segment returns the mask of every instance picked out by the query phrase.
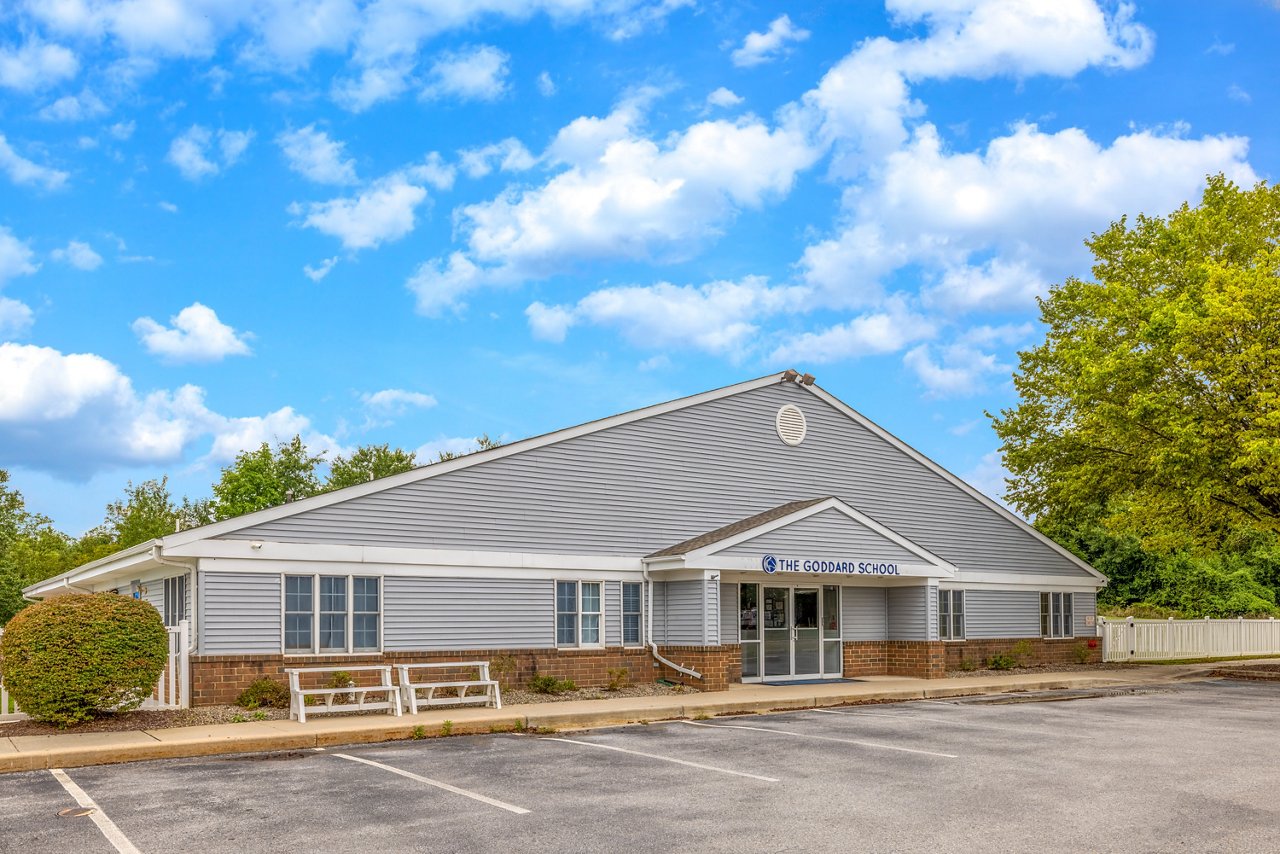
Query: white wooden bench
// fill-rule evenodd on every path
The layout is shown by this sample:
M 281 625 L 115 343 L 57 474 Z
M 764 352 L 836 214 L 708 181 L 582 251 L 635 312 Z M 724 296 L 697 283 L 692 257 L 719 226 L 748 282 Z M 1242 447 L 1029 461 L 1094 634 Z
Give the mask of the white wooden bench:
M 453 705 L 491 705 L 495 708 L 501 709 L 500 685 L 497 681 L 490 679 L 489 665 L 487 661 L 473 662 L 450 662 L 403 664 L 397 665 L 399 685 L 404 705 L 413 715 L 422 707 Z M 413 681 L 410 671 L 428 669 L 445 669 L 455 670 L 474 669 L 479 673 L 477 679 L 447 681 Z M 456 689 L 456 696 L 435 696 L 438 689 Z M 418 691 L 427 691 L 426 699 L 419 699 Z M 482 689 L 482 693 L 468 694 L 469 689 Z
M 399 690 L 392 683 L 391 666 L 338 666 L 334 667 L 300 668 L 286 669 L 289 678 L 290 698 L 290 717 L 305 724 L 308 711 L 307 697 L 321 697 L 324 701 L 323 705 L 312 706 L 309 711 L 314 714 L 387 709 L 391 715 L 402 715 Z M 377 672 L 381 678 L 378 684 L 337 687 L 301 688 L 301 677 L 306 674 L 335 673 L 346 673 Z M 350 702 L 334 703 L 340 695 L 350 695 Z M 385 699 L 366 700 L 367 694 L 384 695 Z

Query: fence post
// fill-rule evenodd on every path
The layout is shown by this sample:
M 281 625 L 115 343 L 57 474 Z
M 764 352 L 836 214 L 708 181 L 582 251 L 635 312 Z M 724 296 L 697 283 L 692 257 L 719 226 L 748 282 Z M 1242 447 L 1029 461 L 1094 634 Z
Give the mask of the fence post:
M 178 623 L 178 646 L 175 677 L 178 683 L 178 707 L 184 709 L 189 708 L 190 704 L 189 642 L 190 638 L 190 628 L 189 621 L 185 619 Z
M 1136 653 L 1136 625 L 1132 616 L 1128 616 L 1127 621 L 1129 645 L 1129 659 L 1135 658 Z

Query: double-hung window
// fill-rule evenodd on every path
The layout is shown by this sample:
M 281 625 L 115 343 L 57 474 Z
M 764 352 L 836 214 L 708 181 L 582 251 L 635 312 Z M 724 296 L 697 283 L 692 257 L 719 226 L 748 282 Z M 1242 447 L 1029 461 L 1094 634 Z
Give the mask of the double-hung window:
M 1047 638 L 1074 638 L 1074 593 L 1042 592 L 1040 596 L 1041 614 L 1041 635 Z
M 626 582 L 622 584 L 622 638 L 624 646 L 639 646 L 642 641 L 642 593 L 643 587 L 641 583 Z
M 174 627 L 186 618 L 186 597 L 187 577 L 183 575 L 163 579 L 164 623 L 167 627 Z
M 556 583 L 556 646 L 602 646 L 601 623 L 602 601 L 602 584 L 598 582 L 561 581 Z
M 337 575 L 285 575 L 284 580 L 284 652 L 289 653 L 343 653 L 379 650 L 380 595 L 378 578 Z
M 965 636 L 965 613 L 964 590 L 939 589 L 938 594 L 938 632 L 940 640 L 963 640 Z

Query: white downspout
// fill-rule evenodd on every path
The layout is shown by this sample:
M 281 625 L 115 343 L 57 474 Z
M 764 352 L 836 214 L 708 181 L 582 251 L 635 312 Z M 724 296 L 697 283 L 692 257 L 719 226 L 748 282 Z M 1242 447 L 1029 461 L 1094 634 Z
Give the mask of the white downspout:
M 699 672 L 674 663 L 660 654 L 656 643 L 653 639 L 652 631 L 653 621 L 653 580 L 650 575 L 647 565 L 642 565 L 643 577 L 646 583 L 648 598 L 646 613 L 646 638 L 649 648 L 654 659 L 678 672 L 700 680 L 702 676 Z
M 190 623 L 189 651 L 194 651 L 197 643 L 198 633 L 197 629 L 198 621 L 198 584 L 196 566 L 163 556 L 161 543 L 157 543 L 151 547 L 151 556 L 154 561 L 162 565 L 186 570 L 190 575 L 190 592 L 192 607 L 189 617 Z

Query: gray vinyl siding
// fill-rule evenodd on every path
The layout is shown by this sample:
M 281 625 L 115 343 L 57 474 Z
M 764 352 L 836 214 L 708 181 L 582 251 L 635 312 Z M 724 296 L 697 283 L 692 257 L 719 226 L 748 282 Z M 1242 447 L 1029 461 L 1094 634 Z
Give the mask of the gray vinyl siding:
M 888 640 L 928 641 L 936 638 L 936 588 L 917 586 L 887 588 Z
M 848 641 L 885 640 L 888 636 L 887 588 L 843 586 L 841 590 L 841 602 L 842 638 Z
M 553 648 L 555 644 L 555 615 L 554 580 L 412 578 L 391 576 L 383 581 L 383 644 L 386 651 L 419 651 L 528 648 Z
M 142 582 L 147 592 L 143 595 L 142 599 L 152 605 L 160 614 L 163 620 L 164 614 L 164 578 L 156 578 L 151 580 Z
M 622 646 L 621 615 L 622 605 L 621 582 L 610 581 L 604 583 L 603 592 L 604 601 L 603 605 L 604 637 L 606 645 L 612 647 Z
M 704 589 L 707 585 L 698 580 L 660 582 L 657 586 L 663 589 L 661 600 L 664 633 L 657 642 L 671 645 L 704 645 L 704 615 L 706 606 Z
M 825 402 L 794 384 L 775 384 L 620 425 L 236 531 L 227 538 L 384 546 L 640 556 L 793 500 L 835 495 L 885 526 L 963 569 L 1030 575 L 1091 576 L 1018 523 L 970 495 Z M 775 434 L 775 412 L 785 403 L 795 403 L 807 417 L 808 437 L 796 448 L 783 444 Z
M 199 598 L 202 613 L 199 622 L 199 652 L 206 655 L 280 653 L 282 644 L 282 605 L 281 576 L 272 574 L 203 572 L 198 572 Z
M 1040 636 L 1039 612 L 1039 593 L 1034 591 L 1009 591 L 965 589 L 965 639 L 1004 638 L 1036 638 Z
M 726 555 L 802 555 L 872 559 L 894 562 L 923 563 L 919 556 L 835 509 L 829 509 L 812 516 L 746 541 L 719 553 Z
M 667 633 L 667 610 L 666 605 L 667 597 L 666 582 L 655 581 L 651 584 L 652 592 L 652 620 L 653 636 L 650 640 L 659 644 L 665 644 Z
M 740 619 L 739 606 L 739 591 L 737 583 L 721 583 L 719 587 L 719 644 L 735 644 L 739 642 Z
M 1074 596 L 1074 632 L 1077 637 L 1093 637 L 1097 635 L 1096 622 L 1096 594 L 1091 592 L 1077 592 Z M 1086 616 L 1095 617 L 1095 626 L 1086 626 L 1085 621 Z M 1037 634 L 1039 633 L 1037 616 Z M 1039 605 L 1037 601 L 1037 615 Z

